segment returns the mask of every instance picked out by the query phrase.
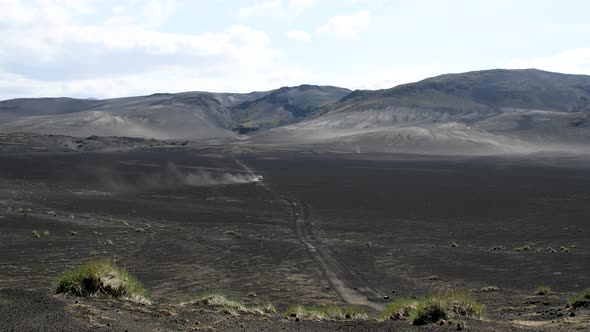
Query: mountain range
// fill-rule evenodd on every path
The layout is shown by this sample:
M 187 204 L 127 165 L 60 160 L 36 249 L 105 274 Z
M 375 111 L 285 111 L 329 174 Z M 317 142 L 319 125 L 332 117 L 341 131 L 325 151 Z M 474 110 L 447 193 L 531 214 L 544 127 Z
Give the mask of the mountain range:
M 310 145 L 355 152 L 395 152 L 445 154 L 475 154 L 520 153 L 547 151 L 589 152 L 590 134 L 590 76 L 554 73 L 534 69 L 516 70 L 497 69 L 439 76 L 382 90 L 351 90 L 330 86 L 304 85 L 248 94 L 192 92 L 99 100 L 64 98 L 13 99 L 0 102 L 0 132 L 30 132 L 79 136 L 127 136 L 163 139 L 191 139 L 220 138 L 253 144 L 286 145 Z

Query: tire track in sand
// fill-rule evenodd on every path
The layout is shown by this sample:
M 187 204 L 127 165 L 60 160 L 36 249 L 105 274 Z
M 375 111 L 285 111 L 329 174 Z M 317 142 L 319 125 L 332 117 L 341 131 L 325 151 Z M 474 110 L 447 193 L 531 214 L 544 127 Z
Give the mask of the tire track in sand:
M 355 271 L 337 254 L 324 242 L 317 235 L 313 225 L 309 209 L 305 203 L 284 198 L 291 206 L 296 233 L 299 240 L 307 249 L 331 287 L 341 300 L 352 305 L 368 307 L 377 311 L 382 311 L 385 305 L 380 296 L 378 291 L 374 290 L 360 274 Z
M 352 269 L 337 253 L 332 250 L 328 244 L 323 242 L 314 229 L 310 212 L 308 206 L 303 202 L 290 198 L 282 197 L 291 207 L 296 234 L 299 240 L 306 248 L 312 258 L 316 263 L 320 270 L 332 289 L 342 301 L 350 305 L 363 306 L 381 312 L 385 306 L 381 293 L 372 288 L 364 278 L 357 272 Z M 236 152 L 234 149 L 232 156 L 235 162 L 249 172 L 253 174 L 255 172 L 236 157 Z M 262 181 L 258 185 L 276 194 L 273 190 Z

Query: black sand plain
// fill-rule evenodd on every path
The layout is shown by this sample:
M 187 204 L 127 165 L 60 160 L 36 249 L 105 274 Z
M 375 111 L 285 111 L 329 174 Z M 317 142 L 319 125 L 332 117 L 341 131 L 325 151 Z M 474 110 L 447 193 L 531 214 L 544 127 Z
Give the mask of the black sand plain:
M 295 322 L 279 314 L 273 317 L 250 315 L 237 317 L 204 309 L 188 310 L 177 303 L 204 292 L 222 292 L 250 303 L 273 302 L 281 312 L 290 305 L 357 304 L 374 314 L 387 303 L 400 297 L 421 296 L 439 288 L 460 288 L 470 292 L 488 308 L 485 321 L 468 320 L 466 330 L 502 331 L 519 330 L 543 331 L 589 329 L 589 315 L 583 309 L 572 318 L 564 308 L 567 299 L 590 284 L 590 161 L 584 158 L 539 156 L 479 158 L 341 154 L 309 150 L 234 146 L 206 146 L 150 143 L 140 148 L 91 151 L 49 148 L 32 151 L 3 141 L 0 156 L 0 324 L 3 330 L 85 330 L 142 331 L 146 330 L 293 331 L 356 331 L 451 330 L 452 326 L 414 327 L 402 321 Z M 52 295 L 52 281 L 65 269 L 98 258 L 110 259 L 125 267 L 145 285 L 153 305 L 103 299 Z M 534 289 L 543 284 L 554 290 L 550 296 L 536 296 Z M 252 173 L 263 176 L 262 183 L 243 180 Z M 486 285 L 499 287 L 494 293 L 480 290 Z M 35 238 L 31 231 L 48 234 Z

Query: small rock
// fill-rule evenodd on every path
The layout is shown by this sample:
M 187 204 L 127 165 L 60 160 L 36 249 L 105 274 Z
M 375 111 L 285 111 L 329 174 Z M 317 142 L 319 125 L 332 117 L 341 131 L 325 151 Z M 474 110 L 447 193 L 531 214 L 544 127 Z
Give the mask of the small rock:
M 571 317 L 575 317 L 576 315 L 574 311 L 573 311 L 571 312 L 570 312 L 569 316 Z
M 71 235 L 73 236 L 77 236 L 78 234 L 78 232 L 76 231 L 71 231 Z
M 300 322 L 300 318 L 298 317 L 296 317 L 295 320 L 295 322 Z
M 457 330 L 463 330 L 465 327 L 465 323 L 466 322 L 462 321 L 458 323 L 457 324 Z
M 47 213 L 47 214 L 52 216 L 56 216 L 56 213 L 54 211 L 50 211 L 48 212 Z
M 458 244 L 456 242 L 452 242 L 450 245 L 450 247 L 458 247 Z
M 353 317 L 348 313 L 345 314 L 345 319 L 350 319 Z
M 292 313 L 291 312 L 290 317 L 297 317 L 297 314 L 296 313 Z
M 389 300 L 390 297 L 386 295 L 382 297 L 385 299 L 383 300 Z

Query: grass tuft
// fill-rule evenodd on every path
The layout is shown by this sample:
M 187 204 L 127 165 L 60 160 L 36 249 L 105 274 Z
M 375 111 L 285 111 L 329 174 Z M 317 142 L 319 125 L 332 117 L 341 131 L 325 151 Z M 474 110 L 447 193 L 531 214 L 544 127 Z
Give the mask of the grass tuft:
M 382 319 L 389 319 L 398 320 L 407 319 L 409 316 L 411 311 L 416 309 L 418 304 L 418 300 L 410 298 L 401 298 L 394 301 L 386 306 L 382 313 Z
M 329 320 L 333 321 L 338 320 L 347 320 L 368 319 L 368 314 L 363 310 L 354 306 L 340 306 L 334 305 L 315 307 L 307 307 L 300 305 L 295 305 L 290 307 L 286 310 L 285 315 L 289 317 L 295 317 L 304 320 Z
M 535 290 L 535 294 L 540 295 L 548 295 L 552 293 L 551 289 L 547 286 L 542 285 L 542 286 L 537 287 Z
M 465 292 L 456 290 L 443 290 L 418 299 L 401 299 L 394 302 L 387 306 L 382 315 L 384 318 L 399 319 L 408 319 L 413 325 L 422 325 L 437 322 L 441 320 L 458 317 L 473 318 L 482 318 L 485 307 L 474 299 L 472 296 Z
M 228 298 L 224 295 L 216 293 L 206 293 L 186 302 L 180 304 L 184 306 L 189 305 L 196 305 L 209 307 L 227 313 L 236 317 L 240 313 L 252 313 L 264 315 L 267 315 L 276 313 L 276 309 L 271 303 L 254 306 L 248 306 L 240 301 Z
M 590 288 L 587 288 L 582 291 L 574 296 L 568 301 L 568 305 L 574 308 L 586 307 L 590 306 Z
M 498 292 L 499 290 L 499 288 L 495 286 L 488 286 L 481 288 L 481 291 L 484 292 Z
M 101 260 L 99 261 L 91 261 L 79 267 L 63 272 L 57 279 L 55 283 L 55 291 L 58 295 L 63 293 L 86 297 L 87 296 L 104 296 L 116 298 L 125 298 L 141 302 L 150 302 L 145 298 L 146 292 L 141 283 L 127 272 L 124 268 L 119 267 L 107 260 Z
M 529 245 L 524 245 L 526 246 L 518 247 L 514 248 L 514 251 L 519 252 L 528 251 L 532 250 L 532 247 Z

